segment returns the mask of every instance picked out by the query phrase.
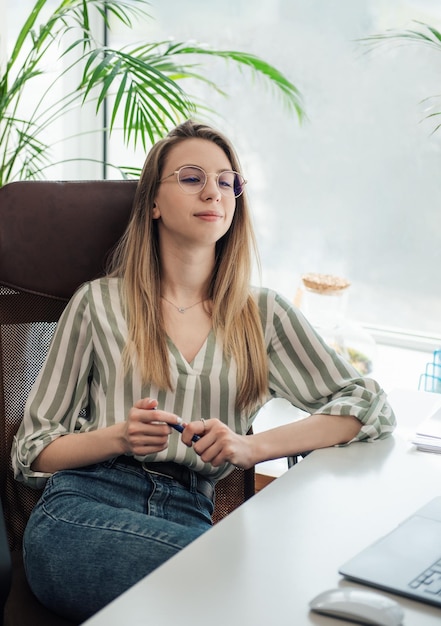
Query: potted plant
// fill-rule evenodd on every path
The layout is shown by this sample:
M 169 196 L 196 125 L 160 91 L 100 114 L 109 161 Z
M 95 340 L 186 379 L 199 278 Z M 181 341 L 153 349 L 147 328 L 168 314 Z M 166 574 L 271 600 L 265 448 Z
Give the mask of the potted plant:
M 301 120 L 304 113 L 300 94 L 294 84 L 273 66 L 257 56 L 241 51 L 215 50 L 206 45 L 175 41 L 143 42 L 119 49 L 107 46 L 98 41 L 93 31 L 91 17 L 95 11 L 107 26 L 115 19 L 130 28 L 135 20 L 148 17 L 146 0 L 61 0 L 48 17 L 48 0 L 37 0 L 20 31 L 11 53 L 0 71 L 0 186 L 14 180 L 43 178 L 45 170 L 50 162 L 50 147 L 47 140 L 49 126 L 74 108 L 92 102 L 97 113 L 106 105 L 110 108 L 108 115 L 108 132 L 114 129 L 117 118 L 122 112 L 125 143 L 141 143 L 144 148 L 163 135 L 180 120 L 195 115 L 201 115 L 208 107 L 192 98 L 182 86 L 184 80 L 190 78 L 220 91 L 215 83 L 203 74 L 197 61 L 205 57 L 217 57 L 233 63 L 263 78 L 264 83 L 273 86 L 285 105 Z M 36 97 L 34 87 L 50 65 L 61 59 L 65 63 L 47 90 L 36 98 L 31 115 L 22 115 L 22 103 Z M 54 97 L 54 86 L 62 80 L 71 87 L 60 97 Z M 73 78 L 79 67 L 80 80 Z

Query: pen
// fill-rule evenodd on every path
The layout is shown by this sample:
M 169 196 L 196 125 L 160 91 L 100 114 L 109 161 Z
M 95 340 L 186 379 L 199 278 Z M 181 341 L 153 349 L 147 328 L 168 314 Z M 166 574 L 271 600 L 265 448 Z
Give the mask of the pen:
M 169 426 L 170 426 L 181 433 L 183 433 L 185 428 L 183 425 L 178 423 L 179 424 L 169 424 Z M 195 434 L 192 438 L 192 441 L 195 442 L 199 441 L 200 437 L 200 436 Z
M 176 430 L 181 433 L 183 433 L 185 428 L 182 424 L 182 418 L 177 418 L 181 421 L 175 424 L 169 424 L 169 426 L 170 426 Z M 192 438 L 191 442 L 196 442 L 200 440 L 200 436 L 195 434 Z M 155 406 L 153 410 L 154 410 L 158 409 Z

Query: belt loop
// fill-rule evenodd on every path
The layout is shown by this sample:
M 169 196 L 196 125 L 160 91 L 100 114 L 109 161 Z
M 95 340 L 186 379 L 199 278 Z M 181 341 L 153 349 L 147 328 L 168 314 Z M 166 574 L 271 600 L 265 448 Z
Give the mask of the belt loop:
M 114 457 L 109 459 L 108 459 L 102 463 L 103 466 L 109 469 L 111 469 L 116 462 L 117 462 L 120 457 Z

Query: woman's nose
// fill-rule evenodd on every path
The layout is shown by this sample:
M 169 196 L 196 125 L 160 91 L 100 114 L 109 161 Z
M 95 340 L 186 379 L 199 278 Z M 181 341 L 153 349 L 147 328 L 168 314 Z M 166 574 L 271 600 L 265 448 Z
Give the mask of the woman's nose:
M 217 176 L 214 174 L 210 175 L 207 175 L 207 180 L 205 185 L 202 191 L 202 196 L 204 200 L 211 199 L 220 199 L 221 193 L 217 183 Z

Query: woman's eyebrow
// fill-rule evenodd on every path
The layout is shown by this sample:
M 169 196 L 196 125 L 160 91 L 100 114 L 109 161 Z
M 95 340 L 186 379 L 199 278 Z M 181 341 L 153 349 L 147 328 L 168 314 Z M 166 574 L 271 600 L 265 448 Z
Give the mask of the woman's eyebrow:
M 203 170 L 204 172 L 209 173 L 203 166 L 192 163 L 184 163 L 176 168 L 176 171 L 177 170 L 183 167 L 195 167 Z M 227 171 L 233 171 L 233 169 L 231 165 L 229 166 L 220 168 L 214 173 L 221 173 Z

